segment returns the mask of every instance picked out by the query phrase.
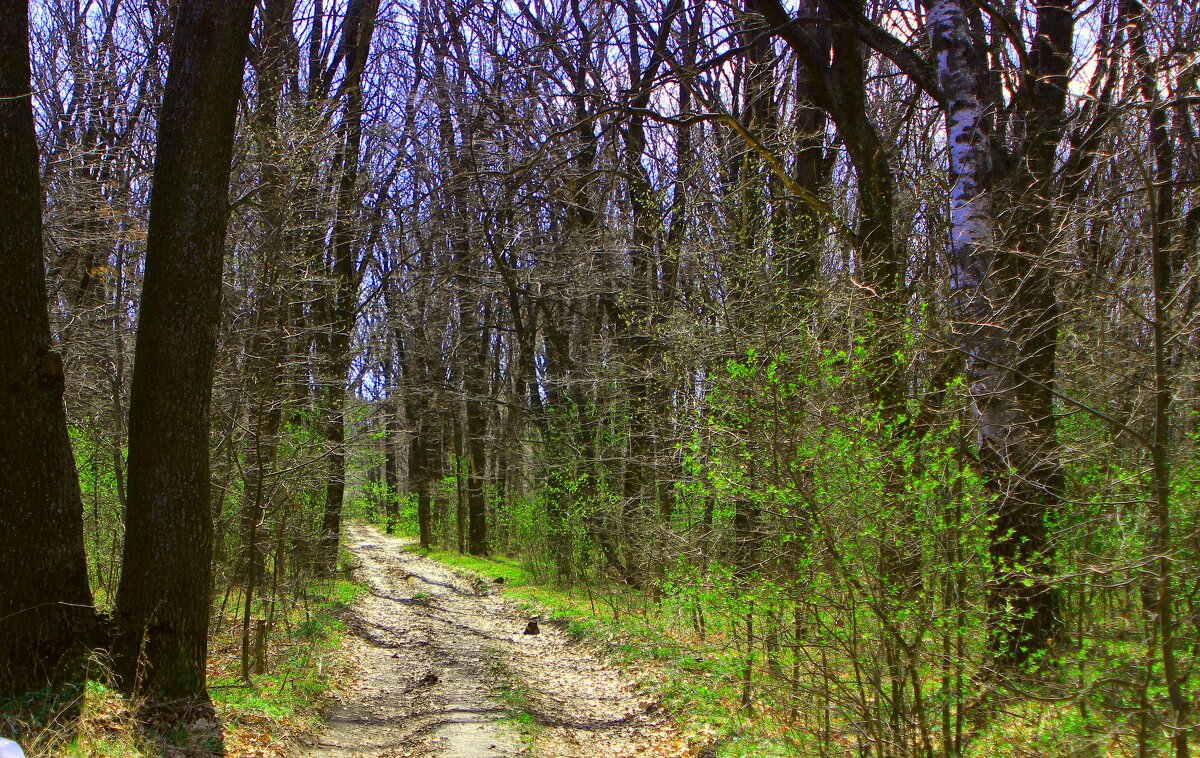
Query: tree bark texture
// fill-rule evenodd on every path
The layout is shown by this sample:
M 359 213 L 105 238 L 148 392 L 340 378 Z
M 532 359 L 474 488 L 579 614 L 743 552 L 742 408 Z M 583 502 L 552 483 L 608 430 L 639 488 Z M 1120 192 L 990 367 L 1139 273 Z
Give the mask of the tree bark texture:
M 1188 758 L 1191 702 L 1188 692 L 1186 669 L 1179 662 L 1175 580 L 1177 570 L 1172 524 L 1179 510 L 1172 507 L 1171 428 L 1174 378 L 1168 360 L 1169 342 L 1179 334 L 1172 333 L 1171 304 L 1175 291 L 1174 250 L 1176 219 L 1175 158 L 1166 110 L 1146 44 L 1146 9 L 1136 0 L 1129 0 L 1130 40 L 1137 69 L 1139 89 L 1149 106 L 1147 143 L 1154 160 L 1147 189 L 1153 214 L 1150 239 L 1154 305 L 1152 330 L 1154 362 L 1154 407 L 1150 450 L 1154 493 L 1148 552 L 1155 560 L 1155 591 L 1152 609 L 1158 629 L 1160 659 L 1172 714 L 1169 730 L 1175 758 Z

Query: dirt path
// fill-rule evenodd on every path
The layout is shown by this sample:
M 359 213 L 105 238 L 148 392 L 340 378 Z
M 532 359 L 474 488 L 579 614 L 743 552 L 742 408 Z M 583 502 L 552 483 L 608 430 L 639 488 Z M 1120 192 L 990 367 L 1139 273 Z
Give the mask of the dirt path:
M 539 635 L 523 635 L 529 617 L 498 595 L 490 582 L 465 578 L 442 565 L 404 550 L 406 542 L 360 524 L 348 526 L 346 545 L 359 562 L 357 573 L 371 590 L 356 606 L 346 645 L 357 666 L 357 678 L 329 718 L 327 729 L 309 756 L 343 756 L 485 758 L 519 756 L 599 758 L 688 755 L 677 730 L 630 679 L 549 624 L 541 623 Z

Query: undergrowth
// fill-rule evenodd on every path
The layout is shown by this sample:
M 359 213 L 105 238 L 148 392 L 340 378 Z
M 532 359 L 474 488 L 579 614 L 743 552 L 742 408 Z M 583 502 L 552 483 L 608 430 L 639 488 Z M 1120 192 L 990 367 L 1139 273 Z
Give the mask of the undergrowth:
M 704 635 L 700 635 L 672 600 L 616 586 L 566 589 L 541 583 L 516 559 L 474 557 L 449 551 L 433 551 L 428 557 L 496 584 L 527 611 L 557 625 L 574 638 L 601 646 L 622 667 L 638 676 L 695 742 L 711 745 L 704 755 L 726 758 L 763 758 L 828 754 L 829 743 L 852 749 L 853 739 L 814 704 L 805 704 L 785 685 L 764 675 L 768 662 L 755 655 L 753 697 L 744 704 L 745 655 L 735 629 L 719 622 L 713 613 Z M 985 756 L 1035 756 L 1061 754 L 1063 744 L 1077 745 L 1068 754 L 1077 755 L 1129 754 L 1132 748 L 1119 733 L 1093 722 L 1101 717 L 1095 709 L 1083 710 L 1076 702 L 1042 702 L 1009 698 L 987 729 L 977 734 L 966 754 L 978 758 Z M 520 694 L 504 691 L 501 699 Z
M 320 710 L 348 666 L 337 655 L 346 610 L 366 588 L 347 580 L 323 580 L 310 583 L 278 613 L 264 647 L 267 653 L 263 674 L 253 674 L 249 683 L 240 677 L 240 624 L 232 615 L 214 618 L 209 641 L 208 681 L 211 704 L 164 707 L 127 697 L 113 686 L 110 671 L 99 656 L 92 659 L 85 683 L 29 693 L 0 702 L 0 735 L 17 741 L 29 756 L 152 758 L 182 756 L 226 755 L 250 758 L 285 755 L 288 747 L 320 726 Z

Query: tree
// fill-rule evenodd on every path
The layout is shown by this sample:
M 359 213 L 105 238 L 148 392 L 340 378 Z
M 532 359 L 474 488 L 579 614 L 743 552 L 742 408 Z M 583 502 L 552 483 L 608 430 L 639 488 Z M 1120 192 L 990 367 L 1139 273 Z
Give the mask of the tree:
M 422 544 L 516 556 L 536 575 L 654 598 L 680 633 L 714 633 L 737 655 L 735 695 L 820 725 L 810 752 L 836 752 L 847 739 L 880 758 L 987 751 L 1027 712 L 1077 753 L 1108 738 L 1146 754 L 1187 748 L 1200 611 L 1200 541 L 1196 541 L 1196 324 L 1200 171 L 1194 1 L 1056 0 L 736 0 L 531 0 L 515 3 L 260 0 L 230 190 L 209 195 L 232 198 L 210 400 L 215 581 L 228 581 L 243 629 L 243 675 L 252 679 L 251 630 L 285 617 L 286 591 L 335 568 L 342 515 L 377 503 L 381 478 L 392 526 L 411 496 Z M 84 539 L 96 595 L 108 599 L 123 535 L 127 333 L 137 315 L 155 128 L 168 146 L 179 123 L 149 113 L 162 91 L 176 4 L 43 0 L 32 13 L 34 128 L 41 143 L 49 344 L 64 355 L 66 417 L 83 491 Z M 204 248 L 204 265 L 163 285 L 163 222 L 156 219 L 142 323 L 142 366 L 132 464 L 140 489 L 130 517 L 201 520 L 201 494 L 147 507 L 153 453 L 200 450 L 204 434 L 164 413 L 149 420 L 145 397 L 179 377 L 155 359 L 167 290 L 177 322 L 212 291 L 213 248 Z M 200 528 L 131 528 L 133 553 L 164 534 L 201 566 Z M 198 637 L 204 587 L 192 587 L 151 598 L 160 616 L 186 612 Z M 134 586 L 149 561 L 131 554 L 121 602 L 136 605 Z M 1041 707 L 1020 692 L 1080 708 Z M 199 466 L 181 490 L 201 492 Z
M 116 601 L 117 634 L 112 651 L 126 688 L 172 696 L 192 696 L 205 694 L 213 528 L 210 499 L 209 422 L 215 348 L 220 315 L 224 242 L 229 213 L 228 188 L 237 108 L 253 6 L 252 0 L 184 0 L 179 7 L 163 102 L 159 115 L 146 259 L 130 402 L 128 500 L 123 568 Z
M 330 574 L 336 567 L 346 475 L 345 424 L 345 396 L 351 362 L 351 339 L 357 315 L 360 270 L 356 263 L 358 249 L 353 216 L 358 202 L 357 187 L 362 136 L 363 99 L 362 80 L 374 31 L 377 3 L 372 0 L 353 0 L 347 8 L 341 45 L 347 71 L 341 88 L 345 91 L 344 112 L 339 134 L 341 142 L 334 164 L 338 171 L 335 219 L 330 238 L 332 288 L 327 301 L 330 333 L 324 346 L 329 369 L 326 391 L 327 416 L 325 433 L 330 449 L 330 468 L 321 533 L 318 563 L 322 571 Z
M 1148 106 L 1146 145 L 1153 160 L 1145 190 L 1152 215 L 1150 241 L 1150 272 L 1153 307 L 1151 325 L 1154 375 L 1152 437 L 1149 445 L 1153 499 L 1148 556 L 1155 562 L 1155 588 L 1147 605 L 1154 618 L 1163 673 L 1172 712 L 1170 727 L 1176 758 L 1186 758 L 1190 753 L 1188 719 L 1192 703 L 1185 691 L 1188 675 L 1180 670 L 1176 625 L 1175 574 L 1172 532 L 1172 492 L 1170 450 L 1173 373 L 1168 364 L 1169 343 L 1181 335 L 1172 333 L 1172 301 L 1176 299 L 1176 277 L 1183 263 L 1175 249 L 1177 242 L 1175 150 L 1169 135 L 1169 119 L 1146 40 L 1147 12 L 1138 0 L 1127 0 L 1131 53 L 1137 85 Z
M 95 621 L 87 578 L 80 493 L 63 404 L 64 377 L 62 357 L 54 348 L 50 334 L 43 253 L 41 193 L 31 94 L 28 13 L 26 0 L 2 0 L 0 14 L 6 21 L 0 28 L 0 209 L 0 248 L 3 252 L 0 287 L 0 412 L 8 427 L 0 439 L 0 534 L 5 534 L 0 556 L 0 698 L 38 687 L 70 670 L 61 668 L 73 651 L 90 640 Z
M 957 0 L 939 0 L 928 4 L 928 32 L 945 111 L 950 183 L 950 284 L 967 381 L 976 419 L 979 468 L 993 499 L 993 575 L 989 604 L 992 649 L 1001 661 L 1020 663 L 1047 646 L 1058 632 L 1056 595 L 1050 579 L 1053 554 L 1046 523 L 1061 503 L 1063 486 L 1053 408 L 1059 314 L 1054 285 L 1055 270 L 1043 260 L 1055 237 L 1058 215 L 1053 191 L 1070 66 L 1073 23 L 1070 8 L 1059 2 L 1038 3 L 1034 39 L 1026 55 L 1033 72 L 1022 72 L 1010 108 L 1002 110 L 984 44 L 971 29 L 971 10 Z
M 249 437 L 243 476 L 244 492 L 241 518 L 242 552 L 239 560 L 244 564 L 245 590 L 242 635 L 242 676 L 249 680 L 251 649 L 250 623 L 255 592 L 262 589 L 267 541 L 259 530 L 272 503 L 274 491 L 269 478 L 277 458 L 284 400 L 286 306 L 283 264 L 289 230 L 285 202 L 286 180 L 281 171 L 282 157 L 279 118 L 282 97 L 290 62 L 287 55 L 294 4 L 294 0 L 269 0 L 262 6 L 260 31 L 254 63 L 257 86 L 257 104 L 252 121 L 260 169 L 260 207 L 261 241 L 258 246 L 255 326 L 245 346 Z

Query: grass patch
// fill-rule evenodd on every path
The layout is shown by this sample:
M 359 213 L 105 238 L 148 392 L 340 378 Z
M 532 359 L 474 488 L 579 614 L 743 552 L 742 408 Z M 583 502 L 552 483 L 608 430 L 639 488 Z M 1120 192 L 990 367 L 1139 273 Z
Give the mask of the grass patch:
M 613 616 L 604 614 L 603 607 L 587 597 L 569 593 L 537 583 L 532 574 L 516 560 L 499 557 L 477 557 L 450 551 L 425 551 L 413 545 L 409 550 L 474 576 L 482 583 L 497 586 L 511 599 L 515 600 L 530 613 L 540 614 L 542 618 L 560 624 L 568 634 L 578 639 L 594 638 L 609 630 Z
M 97 662 L 90 677 L 82 683 L 31 692 L 0 702 L 0 734 L 15 740 L 29 756 L 50 756 L 70 758 L 90 758 L 95 755 L 127 758 L 228 754 L 222 727 L 208 704 L 174 702 L 169 710 L 143 700 L 132 700 L 108 683 L 111 678 L 106 669 Z
M 531 693 L 527 683 L 505 661 L 493 655 L 487 662 L 487 667 L 495 683 L 494 695 L 500 704 L 508 711 L 508 715 L 504 720 L 518 735 L 527 749 L 531 749 L 539 736 L 544 731 L 544 727 L 530 709 Z
M 710 745 L 707 754 L 727 758 L 766 758 L 833 754 L 869 743 L 846 716 L 845 692 L 832 692 L 843 699 L 825 712 L 820 706 L 818 678 L 802 680 L 797 688 L 788 681 L 789 669 L 767 672 L 771 664 L 759 638 L 753 652 L 753 694 L 748 707 L 741 704 L 746 660 L 744 623 L 736 613 L 736 601 L 705 599 L 703 603 L 686 596 L 657 596 L 616 585 L 568 588 L 538 584 L 531 572 L 514 559 L 473 557 L 452 552 L 432 552 L 428 556 L 454 568 L 475 574 L 481 584 L 503 576 L 502 592 L 530 612 L 556 623 L 572 636 L 600 646 L 626 670 L 638 675 L 643 685 L 672 714 L 694 745 Z M 1100 692 L 1089 701 L 1046 702 L 1010 697 L 964 753 L 971 758 L 1000 755 L 1133 755 L 1137 750 L 1133 720 L 1137 702 L 1107 703 Z M 694 613 L 702 604 L 706 617 L 703 635 L 696 629 Z M 1152 735 L 1151 753 L 1166 750 L 1164 736 Z M 806 652 L 818 658 L 824 649 L 806 642 Z M 1093 676 L 1113 668 L 1087 663 Z M 925 681 L 927 697 L 936 692 L 937 681 Z M 1128 661 L 1136 661 L 1138 650 L 1120 651 Z M 1119 705 L 1127 712 L 1124 721 L 1111 715 Z M 936 703 L 927 712 L 930 719 L 941 717 Z M 831 666 L 840 651 L 830 649 Z M 519 692 L 501 697 L 519 699 Z M 935 753 L 943 747 L 935 741 Z
M 471 572 L 487 580 L 504 579 L 503 583 L 510 589 L 515 587 L 532 586 L 532 577 L 519 563 L 502 558 L 480 557 L 463 554 L 452 551 L 434 551 L 428 552 L 415 545 L 406 549 L 411 552 L 424 555 L 443 564 Z
M 134 756 L 153 755 L 147 749 L 150 741 L 143 735 L 126 698 L 101 681 L 89 678 L 83 685 L 69 685 L 55 690 L 47 689 L 26 693 L 19 697 L 0 701 L 0 735 L 16 740 L 29 756 L 50 755 L 84 758 L 88 756 Z
M 253 674 L 249 683 L 241 678 L 241 629 L 237 619 L 226 619 L 209 641 L 213 651 L 209 674 L 211 696 L 226 727 L 226 746 L 232 756 L 250 749 L 262 750 L 275 746 L 281 751 L 299 736 L 313 732 L 321 724 L 320 713 L 337 681 L 345 679 L 347 664 L 338 657 L 337 651 L 344 632 L 345 614 L 359 596 L 366 592 L 365 585 L 342 579 L 313 581 L 299 596 L 293 606 L 276 620 L 266 642 L 267 658 L 263 674 Z

